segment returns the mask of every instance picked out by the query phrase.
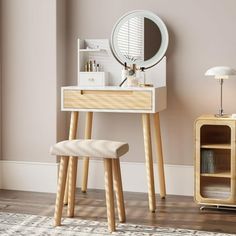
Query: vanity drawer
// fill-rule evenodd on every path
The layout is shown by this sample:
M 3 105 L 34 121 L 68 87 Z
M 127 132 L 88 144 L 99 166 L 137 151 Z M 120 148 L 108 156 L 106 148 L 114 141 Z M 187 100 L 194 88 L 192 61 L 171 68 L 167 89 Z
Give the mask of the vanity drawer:
M 106 86 L 107 84 L 107 77 L 108 77 L 106 72 L 79 72 L 79 86 L 84 87 L 82 86 L 95 87 L 99 87 Z
M 117 90 L 75 90 L 67 89 L 69 90 L 63 89 L 62 105 L 64 110 L 71 109 L 103 109 L 110 110 L 108 109 L 115 110 L 152 110 L 152 90 L 146 91 L 137 91 L 123 90 L 125 91 Z

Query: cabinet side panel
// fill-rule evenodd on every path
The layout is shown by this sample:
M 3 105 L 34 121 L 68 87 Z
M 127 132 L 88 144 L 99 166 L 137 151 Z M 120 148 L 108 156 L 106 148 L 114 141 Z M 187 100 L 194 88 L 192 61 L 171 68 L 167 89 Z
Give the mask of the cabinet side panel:
M 200 131 L 202 124 L 201 122 L 197 121 L 196 120 L 195 127 L 195 167 L 195 184 L 194 188 L 195 192 L 194 197 L 195 195 L 195 201 L 200 203 L 201 202 L 200 189 Z

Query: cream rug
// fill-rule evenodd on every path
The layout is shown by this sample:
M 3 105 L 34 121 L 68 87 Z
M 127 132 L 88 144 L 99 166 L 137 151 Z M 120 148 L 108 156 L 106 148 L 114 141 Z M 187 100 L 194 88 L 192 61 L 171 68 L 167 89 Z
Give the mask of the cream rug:
M 157 227 L 145 226 L 141 225 L 125 224 L 117 224 L 117 231 L 111 234 L 107 231 L 107 223 L 103 222 L 84 220 L 75 219 L 69 218 L 65 218 L 62 222 L 63 225 L 59 227 L 52 227 L 53 218 L 51 217 L 23 214 L 8 213 L 0 212 L 0 235 L 3 236 L 34 236 L 32 235 L 49 236 L 92 236 L 118 235 L 127 236 L 165 236 L 169 235 L 184 236 L 219 236 L 236 235 L 236 234 L 226 234 L 200 231 L 180 229 Z

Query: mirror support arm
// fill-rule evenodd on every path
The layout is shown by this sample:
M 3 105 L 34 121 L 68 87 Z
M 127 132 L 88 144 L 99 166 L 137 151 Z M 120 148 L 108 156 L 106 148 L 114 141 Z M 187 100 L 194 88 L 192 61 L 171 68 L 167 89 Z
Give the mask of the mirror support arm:
M 120 88 L 122 86 L 127 79 L 127 76 L 121 83 L 119 86 Z

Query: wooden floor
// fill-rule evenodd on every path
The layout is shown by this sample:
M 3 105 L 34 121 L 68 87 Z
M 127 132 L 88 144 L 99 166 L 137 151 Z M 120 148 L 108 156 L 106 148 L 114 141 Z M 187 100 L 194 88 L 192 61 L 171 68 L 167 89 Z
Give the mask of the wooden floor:
M 153 226 L 163 226 L 211 231 L 231 233 L 236 233 L 236 211 L 208 210 L 199 211 L 199 206 L 195 204 L 192 197 L 176 196 L 168 195 L 166 199 L 162 200 L 157 196 L 157 210 L 155 214 L 148 211 L 147 195 L 142 193 L 129 193 L 125 192 L 125 199 L 127 218 L 127 223 L 142 224 Z M 55 194 L 27 192 L 17 191 L 0 190 L 0 211 L 19 213 L 24 213 L 49 216 L 53 216 L 55 198 Z M 77 190 L 76 199 L 76 218 L 95 220 L 106 221 L 106 210 L 104 198 L 104 192 L 101 190 L 90 190 L 85 194 L 84 194 Z

